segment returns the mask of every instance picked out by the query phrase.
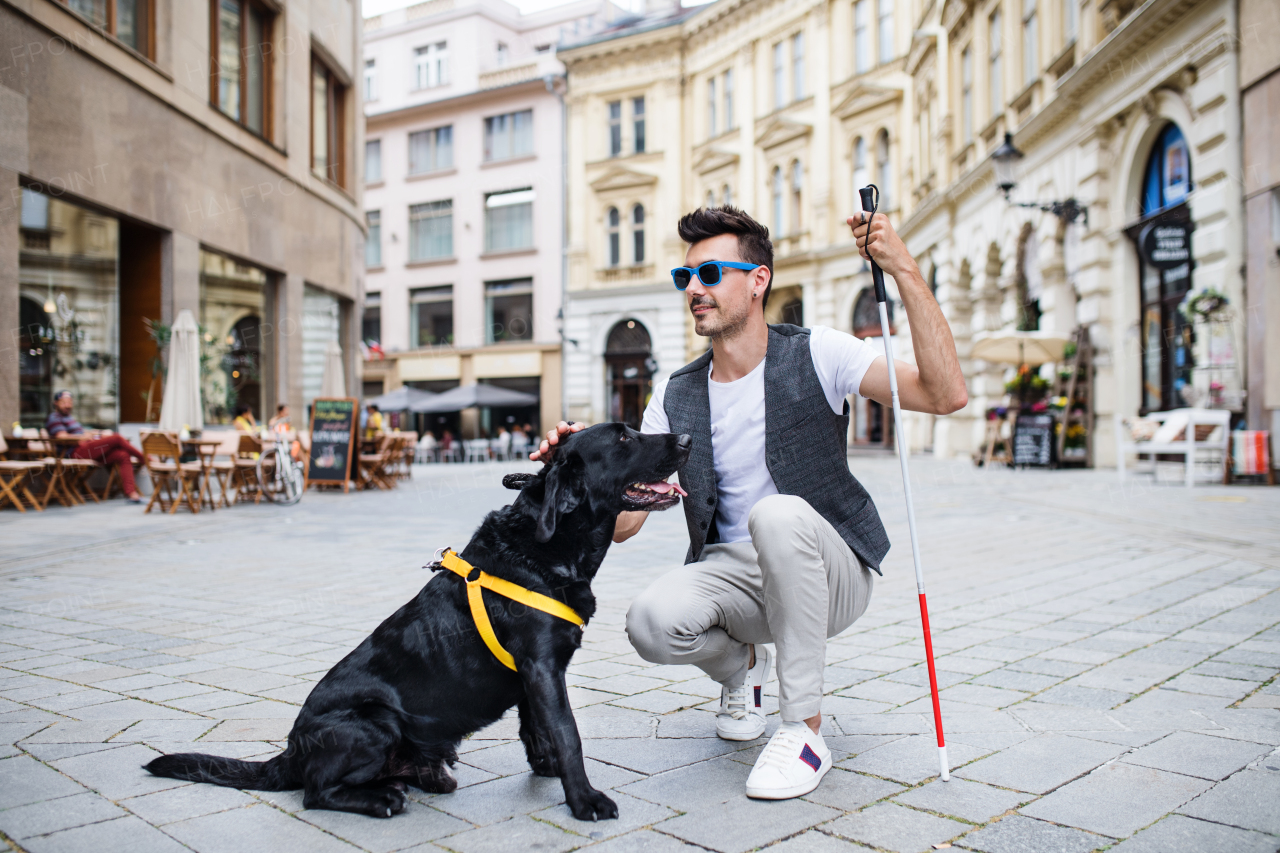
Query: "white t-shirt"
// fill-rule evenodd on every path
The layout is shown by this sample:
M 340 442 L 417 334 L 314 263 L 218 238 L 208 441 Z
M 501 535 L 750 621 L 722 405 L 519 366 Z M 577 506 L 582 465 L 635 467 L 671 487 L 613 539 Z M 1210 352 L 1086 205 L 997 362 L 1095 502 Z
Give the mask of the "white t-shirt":
M 760 499 L 778 492 L 766 465 L 764 376 L 765 359 L 748 374 L 732 382 L 724 383 L 713 381 L 708 370 L 708 382 L 714 470 L 718 494 L 716 520 L 719 542 L 750 541 L 747 523 L 750 511 Z M 813 326 L 809 341 L 814 368 L 833 413 L 842 414 L 847 395 L 857 392 L 870 365 L 881 354 L 872 343 L 825 326 Z M 667 379 L 656 385 L 644 414 L 641 431 L 645 433 L 665 433 L 671 430 L 664 403 Z

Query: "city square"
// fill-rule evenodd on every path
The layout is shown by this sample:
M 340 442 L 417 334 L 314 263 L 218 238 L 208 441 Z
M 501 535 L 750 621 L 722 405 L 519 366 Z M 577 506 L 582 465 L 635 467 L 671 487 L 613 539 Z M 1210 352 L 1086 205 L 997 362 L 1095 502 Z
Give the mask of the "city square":
M 447 850 L 648 851 L 926 851 L 941 843 L 978 851 L 1275 851 L 1280 841 L 1280 532 L 1274 491 L 1134 480 L 1122 487 L 1112 472 L 983 471 L 966 464 L 914 459 L 915 489 L 952 779 L 939 781 L 901 486 L 892 458 L 853 457 L 850 464 L 877 501 L 893 544 L 867 613 L 827 647 L 822 726 L 838 763 L 811 796 L 778 802 L 748 800 L 741 788 L 761 743 L 732 743 L 714 737 L 718 687 L 693 667 L 650 666 L 630 648 L 622 620 L 633 596 L 682 559 L 686 538 L 678 509 L 654 516 L 640 537 L 612 548 L 593 587 L 600 603 L 567 676 L 590 778 L 619 804 L 619 819 L 585 824 L 569 816 L 558 780 L 532 777 L 511 716 L 464 741 L 453 795 L 415 795 L 407 811 L 389 820 L 301 808 L 300 792 L 261 793 L 152 778 L 140 766 L 161 752 L 192 751 L 261 759 L 276 754 L 313 682 L 419 588 L 436 549 L 464 544 L 484 513 L 511 501 L 500 477 L 528 463 L 416 467 L 413 479 L 394 492 L 311 492 L 293 507 L 244 507 L 196 516 L 140 515 L 121 502 L 81 509 L 70 533 L 65 509 L 27 518 L 4 514 L 0 632 L 0 830 L 15 849 L 31 851 Z M 776 724 L 775 679 L 765 690 L 770 731 Z

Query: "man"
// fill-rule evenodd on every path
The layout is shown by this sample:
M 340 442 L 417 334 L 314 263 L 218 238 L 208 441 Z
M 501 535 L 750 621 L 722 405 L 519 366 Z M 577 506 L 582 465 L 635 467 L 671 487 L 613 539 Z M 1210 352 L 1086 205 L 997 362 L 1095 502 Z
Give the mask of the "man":
M 663 575 L 633 602 L 626 620 L 627 635 L 642 658 L 659 664 L 695 664 L 722 686 L 716 733 L 728 740 L 755 740 L 766 730 L 760 696 L 771 666 L 766 642 L 776 645 L 781 723 L 758 758 L 745 786 L 748 797 L 771 799 L 798 797 L 815 789 L 832 763 L 820 731 L 826 639 L 846 629 L 864 612 L 889 543 L 872 500 L 848 469 L 846 396 L 854 391 L 890 406 L 888 366 L 876 345 L 826 327 L 767 326 L 764 311 L 771 286 L 773 255 L 767 229 L 738 209 L 726 207 L 694 211 L 681 219 L 677 229 L 688 246 L 685 267 L 672 271 L 677 288 L 684 290 L 697 333 L 711 339 L 711 350 L 657 385 L 645 413 L 641 431 L 686 433 L 694 438 L 692 455 L 679 473 L 691 543 L 684 566 Z M 862 257 L 874 259 L 895 281 L 911 324 L 916 364 L 896 363 L 902 408 L 937 414 L 953 413 L 968 402 L 951 332 L 915 262 L 883 215 L 868 223 L 862 214 L 848 219 Z M 613 540 L 621 543 L 638 532 L 648 515 L 633 511 L 619 516 Z M 533 456 L 542 459 L 564 433 L 582 427 L 560 423 Z
M 70 454 L 73 458 L 90 459 L 102 465 L 116 465 L 122 488 L 130 503 L 141 503 L 143 496 L 137 491 L 131 459 L 145 460 L 145 455 L 134 447 L 122 436 L 117 434 L 97 439 L 84 441 Z M 54 395 L 53 410 L 46 421 L 46 430 L 52 439 L 62 435 L 83 435 L 84 428 L 72 414 L 74 403 L 71 391 L 61 390 Z

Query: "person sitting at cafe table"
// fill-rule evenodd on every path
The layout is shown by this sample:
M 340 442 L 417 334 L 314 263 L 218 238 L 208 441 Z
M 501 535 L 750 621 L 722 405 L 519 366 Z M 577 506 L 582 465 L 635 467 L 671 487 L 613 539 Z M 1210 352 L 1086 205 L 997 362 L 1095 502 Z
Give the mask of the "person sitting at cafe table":
M 137 459 L 140 463 L 146 459 L 143 452 L 134 447 L 121 435 L 116 434 L 95 439 L 85 439 L 69 454 L 72 458 L 89 459 L 103 466 L 115 465 L 119 475 L 123 491 L 131 503 L 140 503 L 143 497 L 136 487 L 132 460 Z M 74 403 L 71 391 L 61 390 L 54 395 L 53 409 L 47 420 L 45 428 L 52 439 L 62 436 L 79 436 L 85 433 L 84 428 L 72 414 Z
M 287 404 L 282 403 L 277 405 L 276 414 L 269 420 L 268 425 L 271 430 L 276 431 L 287 431 L 290 426 L 290 419 L 289 410 Z
M 383 431 L 383 420 L 379 408 L 376 404 L 370 403 L 367 407 L 368 415 L 365 427 L 365 437 L 370 439 L 378 436 Z
M 258 430 L 258 426 L 249 406 L 244 404 L 238 404 L 235 409 L 235 416 L 233 424 L 238 431 L 256 434 Z

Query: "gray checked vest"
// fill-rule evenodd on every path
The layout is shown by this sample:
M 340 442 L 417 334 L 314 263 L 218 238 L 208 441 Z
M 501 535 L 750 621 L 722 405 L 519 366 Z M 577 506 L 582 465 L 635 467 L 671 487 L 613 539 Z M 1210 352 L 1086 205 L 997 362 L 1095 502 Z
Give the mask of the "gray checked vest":
M 766 465 L 779 493 L 801 497 L 828 521 L 866 566 L 877 572 L 890 544 L 876 508 L 866 490 L 849 471 L 847 455 L 848 404 L 839 416 L 831 410 L 811 359 L 809 329 L 780 323 L 769 327 L 765 376 Z M 713 464 L 708 378 L 711 350 L 671 375 L 663 403 L 673 433 L 692 436 L 691 455 L 678 473 L 681 485 L 688 493 L 683 505 L 691 543 L 685 563 L 697 561 L 708 541 L 713 541 L 718 495 Z

